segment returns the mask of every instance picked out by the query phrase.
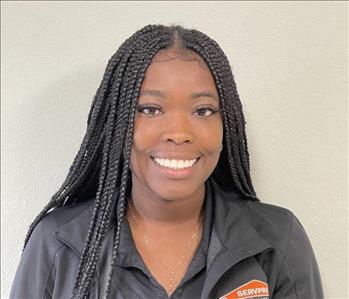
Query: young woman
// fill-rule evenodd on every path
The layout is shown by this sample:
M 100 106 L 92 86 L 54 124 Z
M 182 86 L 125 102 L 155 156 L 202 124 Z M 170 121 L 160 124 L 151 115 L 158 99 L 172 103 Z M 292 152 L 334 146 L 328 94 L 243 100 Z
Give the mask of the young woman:
M 324 297 L 317 262 L 306 232 L 297 218 L 290 210 L 261 202 L 254 190 L 250 175 L 250 166 L 243 111 L 228 60 L 218 44 L 202 32 L 177 26 L 148 25 L 138 31 L 125 41 L 109 61 L 88 115 L 87 130 L 79 151 L 62 186 L 30 226 L 11 292 L 11 298 L 220 298 L 289 298 L 320 299 Z

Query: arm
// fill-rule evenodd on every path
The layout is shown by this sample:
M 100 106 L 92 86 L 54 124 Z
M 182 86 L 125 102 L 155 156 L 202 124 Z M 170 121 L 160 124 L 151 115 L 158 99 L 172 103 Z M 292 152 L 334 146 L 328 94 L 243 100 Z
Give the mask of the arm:
M 53 289 L 53 281 L 51 277 L 51 272 L 54 265 L 54 255 L 57 250 L 56 245 L 52 240 L 51 233 L 44 231 L 44 226 L 43 221 L 40 221 L 33 231 L 27 244 L 22 254 L 11 289 L 10 295 L 10 299 L 50 299 Z
M 293 214 L 293 221 L 287 249 L 283 259 L 280 272 L 277 279 L 274 293 L 272 298 L 275 299 L 323 299 L 324 297 L 321 279 L 318 266 L 313 249 L 306 233 L 302 225 L 296 216 Z

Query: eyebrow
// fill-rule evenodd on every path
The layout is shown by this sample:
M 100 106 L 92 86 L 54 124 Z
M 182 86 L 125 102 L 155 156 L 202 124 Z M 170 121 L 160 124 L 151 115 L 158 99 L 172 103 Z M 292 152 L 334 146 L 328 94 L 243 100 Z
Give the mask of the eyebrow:
M 159 90 L 144 90 L 140 91 L 140 96 L 144 95 L 148 95 L 157 97 L 161 98 L 165 98 L 165 93 Z M 191 94 L 191 99 L 193 99 L 201 97 L 210 97 L 215 99 L 218 100 L 218 99 L 212 92 L 208 91 L 203 91 L 205 92 L 195 92 Z

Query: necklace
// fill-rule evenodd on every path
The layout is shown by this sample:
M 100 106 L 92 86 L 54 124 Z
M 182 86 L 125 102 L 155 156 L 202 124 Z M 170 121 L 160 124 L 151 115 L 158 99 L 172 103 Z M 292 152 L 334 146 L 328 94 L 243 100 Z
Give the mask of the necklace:
M 202 215 L 198 224 L 195 228 L 195 229 L 189 241 L 185 247 L 183 252 L 178 261 L 177 262 L 178 266 L 182 264 L 182 259 L 184 258 L 191 247 L 193 242 L 195 238 L 198 234 L 198 231 L 201 225 L 203 218 L 204 215 Z M 150 243 L 149 239 L 143 231 L 138 223 L 138 220 L 137 220 L 134 212 L 130 204 L 131 200 L 129 200 L 128 203 L 129 208 L 135 223 L 139 231 L 143 234 L 143 238 L 146 245 L 152 250 L 154 249 Z M 171 293 L 172 293 L 174 285 L 174 279 L 176 276 L 176 271 L 174 270 L 169 269 L 169 267 L 159 259 L 160 264 L 165 268 L 169 276 L 169 288 Z M 132 202 L 132 206 L 134 207 L 134 205 Z

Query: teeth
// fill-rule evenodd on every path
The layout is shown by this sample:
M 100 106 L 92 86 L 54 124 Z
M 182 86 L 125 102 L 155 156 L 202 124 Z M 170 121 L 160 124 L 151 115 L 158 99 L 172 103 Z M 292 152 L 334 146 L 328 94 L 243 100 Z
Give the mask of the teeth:
M 177 160 L 171 159 L 173 160 L 167 159 L 163 159 L 157 158 L 155 157 L 154 159 L 156 163 L 160 164 L 159 165 L 174 169 L 181 169 L 190 167 L 195 163 L 197 159 L 191 160 Z

